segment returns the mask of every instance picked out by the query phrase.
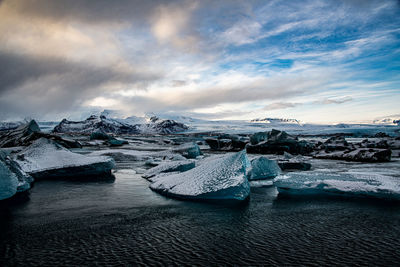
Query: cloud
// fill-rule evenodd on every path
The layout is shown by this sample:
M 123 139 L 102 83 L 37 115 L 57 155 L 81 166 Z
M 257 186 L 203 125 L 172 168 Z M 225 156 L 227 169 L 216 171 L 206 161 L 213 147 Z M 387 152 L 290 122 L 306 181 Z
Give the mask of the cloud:
M 190 30 L 190 19 L 191 13 L 195 10 L 197 6 L 196 2 L 186 2 L 178 5 L 174 3 L 170 3 L 167 5 L 160 5 L 156 7 L 150 20 L 151 22 L 151 28 L 152 32 L 159 42 L 164 43 L 169 43 L 175 46 L 180 48 L 192 50 L 194 47 L 197 38 Z
M 187 85 L 187 82 L 183 80 L 174 80 L 171 82 L 171 86 L 174 87 L 181 87 Z
M 161 78 L 160 74 L 138 71 L 128 71 L 112 66 L 107 68 L 95 66 L 84 63 L 76 63 L 53 57 L 32 57 L 24 55 L 0 53 L 0 105 L 3 112 L 7 111 L 11 113 L 33 114 L 34 113 L 39 115 L 54 111 L 67 111 L 91 98 L 113 90 L 122 86 L 141 89 L 145 88 L 148 82 Z
M 284 109 L 294 107 L 301 105 L 300 103 L 281 102 L 280 102 L 276 102 L 276 103 L 269 104 L 264 107 L 263 110 L 273 110 Z
M 313 102 L 313 103 L 318 104 L 323 104 L 327 105 L 332 104 L 340 104 L 348 102 L 353 100 L 353 98 L 349 96 L 347 96 L 345 97 L 337 98 L 333 99 L 327 98 Z

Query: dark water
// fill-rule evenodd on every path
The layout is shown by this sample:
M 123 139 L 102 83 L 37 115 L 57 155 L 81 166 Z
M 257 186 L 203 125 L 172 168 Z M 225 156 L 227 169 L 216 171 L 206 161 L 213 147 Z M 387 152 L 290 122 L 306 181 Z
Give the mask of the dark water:
M 231 206 L 177 201 L 165 198 L 149 190 L 147 181 L 128 170 L 120 170 L 116 174 L 116 180 L 99 182 L 41 181 L 32 189 L 29 200 L 1 210 L 0 266 L 41 266 L 152 265 L 167 266 L 196 265 L 213 266 L 236 265 L 242 266 L 271 265 L 305 265 L 309 266 L 340 265 L 398 266 L 400 262 L 400 208 L 398 203 L 382 202 L 351 199 L 319 199 L 279 198 L 275 188 L 253 188 L 250 201 L 245 205 Z

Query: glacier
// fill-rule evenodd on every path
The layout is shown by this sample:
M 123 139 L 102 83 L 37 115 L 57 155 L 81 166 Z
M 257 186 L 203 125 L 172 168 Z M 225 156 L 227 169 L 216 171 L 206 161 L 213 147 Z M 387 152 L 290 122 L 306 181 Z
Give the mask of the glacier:
M 210 157 L 204 160 L 197 167 L 182 173 L 176 173 L 169 175 L 164 175 L 156 176 L 151 180 L 153 181 L 150 185 L 151 189 L 161 194 L 172 197 L 184 199 L 201 200 L 237 200 L 241 201 L 247 199 L 250 193 L 250 188 L 247 176 L 251 165 L 245 151 L 222 156 Z
M 319 171 L 317 172 L 294 172 L 279 176 L 274 180 L 274 184 L 280 194 L 299 195 L 324 195 L 328 194 L 339 195 L 346 195 L 370 197 L 385 199 L 393 199 L 400 200 L 400 180 L 396 177 L 368 172 L 339 172 Z

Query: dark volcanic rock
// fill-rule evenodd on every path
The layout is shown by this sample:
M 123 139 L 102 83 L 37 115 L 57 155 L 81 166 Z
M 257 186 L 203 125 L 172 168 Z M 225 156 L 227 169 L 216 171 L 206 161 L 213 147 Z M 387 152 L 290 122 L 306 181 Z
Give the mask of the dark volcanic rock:
M 379 132 L 375 134 L 374 137 L 379 138 L 390 137 L 390 136 L 383 132 Z
M 52 140 L 67 148 L 81 148 L 80 143 L 74 140 L 67 139 L 57 135 L 44 133 L 41 131 L 37 123 L 32 119 L 30 122 L 15 129 L 7 131 L 0 132 L 0 147 L 5 147 L 26 146 L 30 145 L 34 141 L 40 138 L 44 138 Z
M 20 126 L 15 129 L 9 130 L 10 131 L 5 131 L 0 133 L 0 147 L 4 147 L 23 146 L 36 139 L 35 137 L 35 133 L 39 133 L 40 129 L 37 123 L 33 120 L 32 119 L 29 123 Z
M 278 161 L 278 163 L 279 167 L 283 170 L 301 170 L 306 171 L 310 170 L 312 165 L 310 163 L 298 161 Z
M 153 121 L 153 124 L 151 124 L 145 125 L 151 128 L 151 131 L 153 131 L 156 133 L 163 134 L 167 134 L 185 131 L 189 129 L 185 124 L 171 120 L 158 120 L 160 119 Z
M 323 148 L 327 151 L 346 150 L 351 148 L 349 143 L 347 142 L 343 136 L 333 136 L 324 142 L 324 146 Z
M 239 151 L 244 149 L 249 141 L 247 138 L 236 135 L 222 134 L 224 135 L 221 135 L 216 138 L 209 138 L 205 139 L 206 143 L 209 145 L 212 150 L 221 151 Z
M 374 148 L 385 149 L 389 149 L 390 147 L 390 146 L 387 141 L 388 140 L 379 140 L 378 142 L 365 139 L 359 144 L 360 148 Z
M 305 141 L 300 141 L 295 137 L 288 134 L 286 132 L 273 129 L 272 131 L 267 133 L 267 141 L 262 141 L 254 145 L 249 144 L 246 147 L 248 153 L 271 154 L 283 154 L 284 152 L 288 152 L 292 154 L 307 154 L 311 152 L 313 148 L 311 144 Z M 258 136 L 261 136 L 260 132 L 255 134 Z M 252 139 L 252 137 L 249 138 Z
M 315 158 L 326 159 L 331 159 L 351 161 L 364 162 L 387 162 L 391 160 L 391 155 L 392 151 L 389 149 L 374 149 L 372 148 L 368 149 L 364 149 L 356 149 L 348 151 L 342 151 L 326 152 L 322 151 L 314 155 Z

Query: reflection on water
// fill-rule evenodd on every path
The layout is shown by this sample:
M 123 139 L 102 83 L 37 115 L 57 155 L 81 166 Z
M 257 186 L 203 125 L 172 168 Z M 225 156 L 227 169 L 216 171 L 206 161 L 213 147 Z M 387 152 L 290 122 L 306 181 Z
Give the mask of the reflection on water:
M 114 173 L 116 180 L 88 182 L 84 181 L 39 181 L 32 190 L 28 201 L 13 204 L 10 208 L 1 208 L 0 265 L 69 265 L 123 265 L 132 264 L 169 265 L 173 264 L 182 265 L 283 265 L 330 265 L 334 263 L 342 265 L 351 263 L 359 265 L 396 265 L 400 260 L 400 209 L 397 203 L 337 198 L 322 199 L 278 197 L 275 187 L 252 188 L 250 201 L 244 205 L 232 206 L 174 200 L 163 197 L 148 189 L 148 182 L 130 169 L 121 169 Z

